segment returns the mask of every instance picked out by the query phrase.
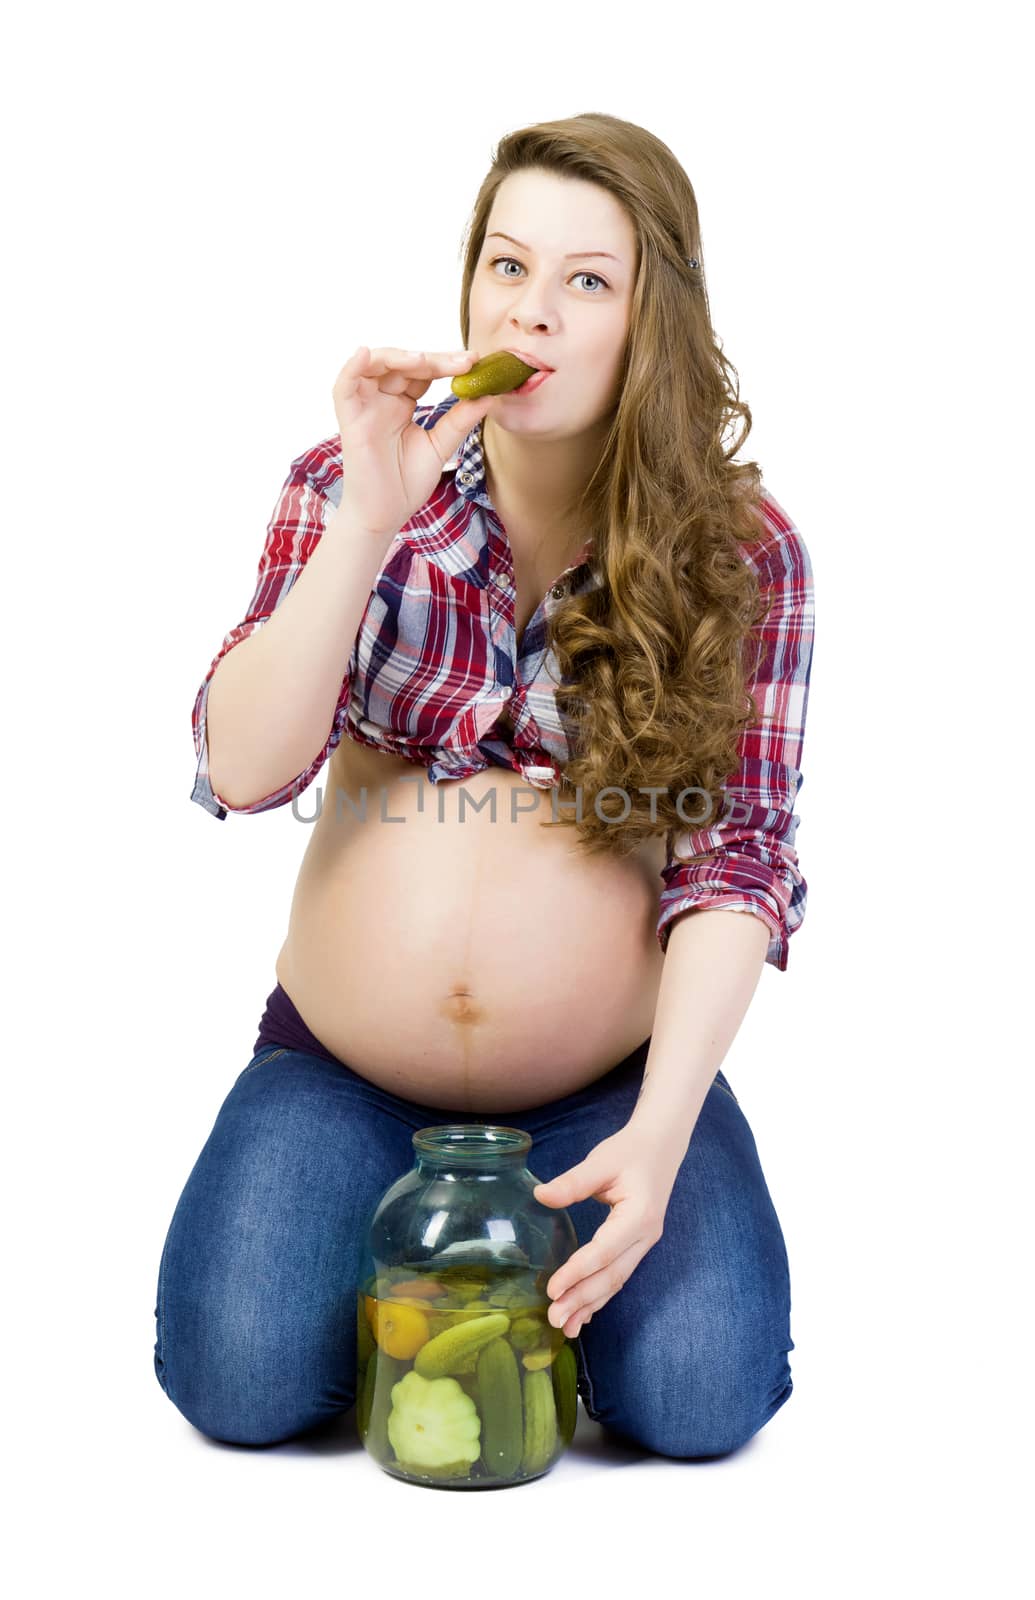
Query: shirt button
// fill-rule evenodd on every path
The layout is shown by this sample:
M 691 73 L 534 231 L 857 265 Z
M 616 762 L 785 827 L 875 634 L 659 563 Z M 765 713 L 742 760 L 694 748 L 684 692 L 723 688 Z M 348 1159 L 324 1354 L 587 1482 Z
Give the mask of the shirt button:
M 508 581 L 506 574 L 501 570 L 494 575 L 493 582 L 500 587 L 503 588 L 507 587 Z
M 462 483 L 469 486 L 474 481 L 473 474 L 466 470 L 459 472 L 457 475 Z

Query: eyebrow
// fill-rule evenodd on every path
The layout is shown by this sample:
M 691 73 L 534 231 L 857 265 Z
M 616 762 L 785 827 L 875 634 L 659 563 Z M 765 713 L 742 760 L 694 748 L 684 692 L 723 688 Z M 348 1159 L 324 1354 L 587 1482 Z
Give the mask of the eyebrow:
M 606 257 L 613 260 L 620 264 L 619 258 L 608 252 L 598 251 L 582 251 L 566 254 L 563 259 L 570 259 L 596 257 Z M 508 240 L 524 250 L 534 253 L 530 247 L 506 233 L 495 231 L 485 237 L 500 237 Z

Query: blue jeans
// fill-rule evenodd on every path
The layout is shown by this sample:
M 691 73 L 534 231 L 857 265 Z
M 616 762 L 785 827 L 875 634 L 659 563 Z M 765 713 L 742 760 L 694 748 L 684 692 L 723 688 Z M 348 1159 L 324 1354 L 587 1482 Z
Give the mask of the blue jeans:
M 277 1444 L 351 1409 L 355 1401 L 356 1291 L 363 1231 L 383 1191 L 413 1166 L 412 1132 L 443 1122 L 497 1122 L 525 1129 L 535 1140 L 527 1164 L 545 1182 L 583 1159 L 591 1147 L 624 1126 L 635 1107 L 650 1039 L 587 1088 L 529 1111 L 475 1116 L 402 1099 L 309 1052 L 273 1045 L 261 1047 L 229 1091 L 176 1206 L 162 1252 L 157 1286 L 155 1369 L 161 1387 L 186 1419 L 213 1439 L 251 1445 Z M 706 1098 L 670 1197 L 662 1237 L 575 1339 L 580 1393 L 587 1415 L 621 1438 L 672 1458 L 723 1455 L 741 1446 L 768 1421 L 792 1393 L 789 1276 L 785 1245 L 748 1122 L 721 1071 Z M 589 1198 L 567 1208 L 582 1247 L 610 1213 L 607 1205 Z

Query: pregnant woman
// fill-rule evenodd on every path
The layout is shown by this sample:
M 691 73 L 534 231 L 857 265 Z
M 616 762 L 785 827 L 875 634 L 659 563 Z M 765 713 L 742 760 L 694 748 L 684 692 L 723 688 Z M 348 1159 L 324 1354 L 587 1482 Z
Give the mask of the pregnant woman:
M 253 1057 L 230 1089 L 175 1208 L 159 1266 L 155 1370 L 164 1391 L 193 1426 L 219 1441 L 269 1445 L 301 1433 L 354 1406 L 356 1277 L 366 1221 L 385 1187 L 413 1166 L 412 1132 L 440 1122 L 515 1122 L 532 1135 L 537 1200 L 569 1210 L 580 1245 L 549 1282 L 550 1320 L 576 1340 L 580 1392 L 588 1414 L 622 1438 L 677 1458 L 727 1454 L 755 1434 L 790 1397 L 790 1286 L 785 1244 L 745 1115 L 720 1069 L 767 963 L 782 971 L 807 898 L 794 843 L 813 628 L 812 571 L 803 539 L 750 463 L 734 463 L 721 441 L 732 415 L 751 427 L 710 324 L 694 191 L 671 151 L 642 127 L 603 114 L 522 128 L 501 141 L 471 217 L 461 292 L 462 352 L 358 347 L 332 386 L 338 430 L 293 461 L 270 523 L 248 615 L 228 633 L 195 699 L 196 801 L 219 819 L 289 805 L 311 828 Z M 457 377 L 506 350 L 536 373 L 507 392 L 419 404 L 433 380 Z

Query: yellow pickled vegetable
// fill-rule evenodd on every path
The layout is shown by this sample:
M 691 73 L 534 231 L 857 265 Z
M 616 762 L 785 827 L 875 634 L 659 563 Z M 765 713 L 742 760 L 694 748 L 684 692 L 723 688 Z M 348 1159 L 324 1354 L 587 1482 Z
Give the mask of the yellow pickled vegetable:
M 411 1359 L 429 1341 L 430 1333 L 426 1313 L 411 1305 L 384 1300 L 376 1304 L 373 1332 L 379 1346 L 386 1354 L 398 1359 Z

